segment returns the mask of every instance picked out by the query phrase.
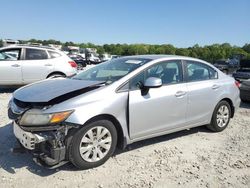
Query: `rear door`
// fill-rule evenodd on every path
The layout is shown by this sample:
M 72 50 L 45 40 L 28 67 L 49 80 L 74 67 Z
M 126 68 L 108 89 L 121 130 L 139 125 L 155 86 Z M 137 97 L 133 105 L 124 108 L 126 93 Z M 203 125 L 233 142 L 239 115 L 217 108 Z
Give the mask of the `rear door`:
M 188 101 L 187 120 L 188 124 L 205 124 L 210 122 L 211 115 L 217 102 L 217 99 L 222 88 L 218 80 L 218 74 L 216 70 L 206 64 L 195 61 L 185 61 L 186 76 L 188 93 L 187 98 L 188 96 Z
M 47 51 L 44 49 L 26 48 L 25 51 L 24 55 L 24 59 L 21 62 L 22 67 L 22 71 L 23 79 L 24 83 L 29 83 L 41 80 L 46 78 L 49 74 L 49 73 L 53 71 L 54 67 L 53 62 L 52 64 L 52 59 L 49 59 L 49 57 Z
M 0 85 L 5 85 L 22 84 L 22 77 L 20 60 L 21 54 L 21 48 L 12 48 L 8 49 L 2 50 L 0 52 Z
M 185 125 L 185 121 L 187 105 L 187 90 L 186 83 L 183 82 L 182 69 L 182 64 L 180 60 L 172 60 L 170 61 L 162 62 L 155 65 L 149 68 L 141 73 L 130 80 L 129 103 L 129 115 L 130 135 L 131 139 L 134 139 L 157 135 L 161 134 L 165 131 L 173 129 L 178 128 Z M 163 85 L 159 88 L 151 88 L 146 95 L 142 95 L 141 89 L 137 88 L 149 77 L 157 77 L 162 79 Z

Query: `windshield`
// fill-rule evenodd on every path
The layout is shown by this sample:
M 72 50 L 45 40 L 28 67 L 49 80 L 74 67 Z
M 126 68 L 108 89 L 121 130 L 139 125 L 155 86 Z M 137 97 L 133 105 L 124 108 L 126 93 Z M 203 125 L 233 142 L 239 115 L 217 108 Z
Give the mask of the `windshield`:
M 106 83 L 106 84 L 110 84 L 114 82 L 128 74 L 139 67 L 150 61 L 150 59 L 136 58 L 126 57 L 128 58 L 122 58 L 116 59 L 100 64 L 81 73 L 71 78 L 74 79 L 85 80 L 98 81 L 102 81 Z

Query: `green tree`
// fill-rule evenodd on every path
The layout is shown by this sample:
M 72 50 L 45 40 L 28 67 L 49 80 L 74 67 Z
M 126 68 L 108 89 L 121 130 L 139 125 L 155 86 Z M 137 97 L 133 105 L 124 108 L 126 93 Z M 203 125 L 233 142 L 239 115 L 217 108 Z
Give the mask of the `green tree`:
M 246 44 L 245 44 L 242 49 L 246 52 L 250 54 L 250 43 Z
M 185 48 L 178 48 L 179 49 L 176 49 L 175 53 L 177 54 L 175 55 L 188 56 L 189 56 L 189 50 Z

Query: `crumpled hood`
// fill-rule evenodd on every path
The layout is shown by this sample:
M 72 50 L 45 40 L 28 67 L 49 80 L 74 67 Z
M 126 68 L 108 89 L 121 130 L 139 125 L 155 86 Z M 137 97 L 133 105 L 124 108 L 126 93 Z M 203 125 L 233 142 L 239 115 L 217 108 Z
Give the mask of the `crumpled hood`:
M 67 99 L 86 92 L 90 90 L 95 89 L 96 87 L 105 82 L 95 81 L 76 80 L 72 79 L 63 79 L 59 78 L 61 79 L 51 79 L 39 82 L 25 86 L 19 89 L 14 92 L 13 97 L 18 100 L 23 102 L 38 103 L 46 103 L 60 97 L 63 98 L 65 95 L 65 100 L 68 100 Z

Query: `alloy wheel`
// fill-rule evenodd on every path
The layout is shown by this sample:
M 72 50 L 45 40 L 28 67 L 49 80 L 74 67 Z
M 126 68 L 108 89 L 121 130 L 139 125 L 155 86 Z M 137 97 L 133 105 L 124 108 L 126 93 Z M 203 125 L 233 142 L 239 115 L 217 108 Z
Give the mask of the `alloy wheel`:
M 112 141 L 112 137 L 110 131 L 106 128 L 102 126 L 96 126 L 87 131 L 82 138 L 80 144 L 79 148 L 80 154 L 83 159 L 88 162 L 96 162 L 100 160 L 106 156 L 109 151 L 111 147 Z
M 217 123 L 218 126 L 222 128 L 222 127 L 226 126 L 229 120 L 229 110 L 227 106 L 225 105 L 223 105 L 218 109 L 216 117 Z

